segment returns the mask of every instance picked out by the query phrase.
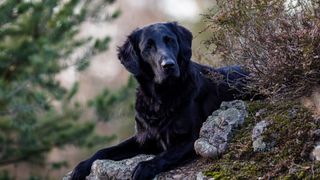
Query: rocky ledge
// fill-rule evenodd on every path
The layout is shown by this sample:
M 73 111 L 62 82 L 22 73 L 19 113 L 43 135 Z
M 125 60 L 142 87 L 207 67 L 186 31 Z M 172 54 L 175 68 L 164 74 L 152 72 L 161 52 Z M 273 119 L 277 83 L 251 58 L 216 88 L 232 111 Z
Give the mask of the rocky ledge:
M 155 179 L 160 180 L 186 179 L 187 180 L 195 179 L 199 180 L 214 179 L 228 179 L 232 178 L 239 179 L 269 179 L 274 177 L 300 179 L 308 178 L 315 179 L 320 178 L 320 118 L 316 118 L 306 109 L 295 102 L 290 102 L 274 104 L 267 102 L 251 102 L 247 105 L 242 101 L 237 100 L 229 102 L 223 102 L 220 108 L 213 113 L 202 126 L 199 139 L 195 143 L 195 151 L 203 157 L 186 164 L 170 171 L 159 174 Z M 95 161 L 91 170 L 91 174 L 86 178 L 91 180 L 104 179 L 130 179 L 131 174 L 137 164 L 142 161 L 150 160 L 154 156 L 146 155 L 140 155 L 130 159 L 126 159 L 121 161 L 101 160 Z M 63 179 L 67 180 L 70 178 L 68 175 Z

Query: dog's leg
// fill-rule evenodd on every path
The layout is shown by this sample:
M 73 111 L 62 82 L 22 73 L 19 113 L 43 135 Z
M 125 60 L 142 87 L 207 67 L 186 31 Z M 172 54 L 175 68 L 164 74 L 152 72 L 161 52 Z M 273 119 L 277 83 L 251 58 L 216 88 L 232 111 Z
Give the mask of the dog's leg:
M 132 175 L 132 179 L 135 180 L 146 180 L 154 178 L 159 173 L 164 171 L 169 170 L 177 166 L 182 164 L 187 161 L 195 158 L 196 154 L 194 150 L 194 141 L 191 140 L 191 141 L 183 143 L 169 149 L 158 155 L 153 159 L 148 161 L 140 162 L 135 169 Z
M 130 158 L 139 154 L 146 153 L 146 154 L 153 153 L 153 147 L 151 146 L 145 146 L 147 145 L 142 146 L 137 142 L 135 137 L 132 137 L 115 146 L 108 148 L 102 149 L 98 151 L 90 158 L 78 164 L 73 171 L 71 177 L 72 180 L 80 180 L 85 179 L 86 176 L 90 174 L 91 167 L 94 161 L 100 159 L 121 160 L 123 159 Z

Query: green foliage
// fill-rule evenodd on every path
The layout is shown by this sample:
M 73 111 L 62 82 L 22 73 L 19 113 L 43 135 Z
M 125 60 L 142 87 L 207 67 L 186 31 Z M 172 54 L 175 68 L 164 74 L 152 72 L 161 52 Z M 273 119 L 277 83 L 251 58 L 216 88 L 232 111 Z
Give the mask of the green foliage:
M 3 180 L 10 180 L 14 178 L 12 177 L 11 177 L 8 171 L 4 170 L 5 171 L 0 171 L 0 179 Z
M 90 38 L 84 39 L 75 38 L 81 23 L 88 18 L 96 17 L 102 10 L 97 12 L 96 8 L 110 5 L 114 1 L 97 1 L 93 4 L 88 0 L 72 0 L 68 1 L 56 0 L 22 1 L 14 0 L 3 0 L 0 5 L 0 122 L 0 166 L 25 161 L 35 163 L 43 163 L 46 153 L 55 147 L 62 147 L 67 144 L 71 144 L 82 147 L 91 146 L 95 143 L 110 140 L 98 136 L 93 133 L 95 127 L 93 123 L 76 121 L 81 117 L 83 109 L 78 103 L 70 104 L 80 85 L 76 82 L 70 91 L 62 87 L 54 76 L 69 66 L 77 66 L 79 70 L 85 69 L 89 64 L 89 59 L 94 55 L 107 49 L 110 38 L 106 37 L 102 41 Z M 87 52 L 81 57 L 77 59 L 71 59 L 71 54 L 81 46 L 87 47 Z M 60 167 L 65 164 L 57 164 L 53 167 Z M 10 177 L 5 174 L 1 174 L 0 177 Z
M 59 169 L 63 167 L 67 167 L 68 163 L 66 161 L 63 161 L 59 162 L 55 162 L 51 164 L 53 170 L 54 169 Z
M 100 51 L 104 51 L 104 50 L 108 49 L 108 45 L 111 40 L 111 38 L 109 37 L 104 38 L 106 39 L 100 40 L 99 39 L 97 40 L 96 41 L 94 45 L 95 48 Z
M 275 99 L 291 99 L 305 95 L 311 92 L 312 88 L 320 84 L 320 49 L 319 45 L 320 41 L 320 8 L 318 0 L 303 1 L 287 0 L 237 0 L 233 1 L 221 0 L 217 1 L 218 8 L 214 9 L 205 16 L 212 32 L 212 36 L 206 43 L 212 54 L 220 55 L 224 61 L 241 64 L 251 72 L 251 83 L 249 87 L 255 91 Z
M 134 78 L 130 77 L 128 81 L 127 85 L 121 88 L 117 91 L 115 92 L 111 92 L 107 89 L 104 90 L 100 95 L 96 96 L 96 98 L 89 102 L 89 105 L 95 109 L 98 119 L 101 120 L 107 121 L 111 119 L 111 118 L 115 118 L 121 116 L 122 118 L 124 117 L 129 119 L 134 117 L 134 103 L 135 91 L 137 84 Z

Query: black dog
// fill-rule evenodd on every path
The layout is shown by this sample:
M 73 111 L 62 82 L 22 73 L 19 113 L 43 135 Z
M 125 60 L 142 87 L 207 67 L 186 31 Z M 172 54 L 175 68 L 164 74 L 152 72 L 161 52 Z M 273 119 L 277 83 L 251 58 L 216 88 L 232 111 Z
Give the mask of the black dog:
M 245 73 L 239 67 L 231 67 L 216 69 L 201 65 L 191 61 L 191 54 L 192 34 L 185 28 L 175 23 L 157 23 L 134 31 L 128 37 L 125 43 L 118 50 L 118 57 L 127 70 L 132 73 L 139 83 L 137 90 L 136 108 L 136 134 L 118 145 L 108 148 L 100 150 L 90 158 L 82 162 L 73 170 L 72 179 L 83 179 L 90 173 L 90 169 L 93 162 L 98 159 L 103 159 L 120 160 L 142 154 L 156 154 L 155 158 L 151 160 L 139 163 L 132 174 L 132 179 L 150 179 L 159 173 L 173 168 L 197 156 L 193 147 L 195 141 L 198 137 L 202 124 L 211 113 L 219 107 L 222 101 L 229 101 L 234 99 L 239 92 L 233 86 L 238 88 L 241 86 L 240 79 L 245 78 Z M 222 76 L 219 81 L 212 80 L 212 76 Z

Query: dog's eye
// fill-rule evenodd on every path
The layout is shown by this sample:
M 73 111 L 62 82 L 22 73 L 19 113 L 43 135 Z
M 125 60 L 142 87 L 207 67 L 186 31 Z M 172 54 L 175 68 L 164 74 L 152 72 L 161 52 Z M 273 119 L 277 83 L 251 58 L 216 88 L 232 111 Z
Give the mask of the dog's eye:
M 154 42 L 152 40 L 148 40 L 146 44 L 145 49 L 148 49 L 146 50 L 153 48 L 154 46 Z
M 173 39 L 172 38 L 168 36 L 164 36 L 163 39 L 163 41 L 167 44 L 171 43 L 172 41 L 173 43 Z

